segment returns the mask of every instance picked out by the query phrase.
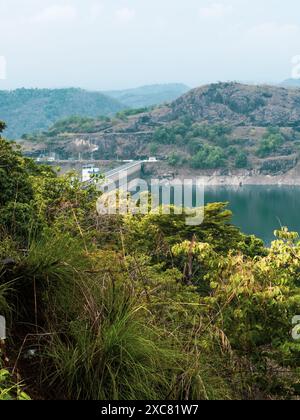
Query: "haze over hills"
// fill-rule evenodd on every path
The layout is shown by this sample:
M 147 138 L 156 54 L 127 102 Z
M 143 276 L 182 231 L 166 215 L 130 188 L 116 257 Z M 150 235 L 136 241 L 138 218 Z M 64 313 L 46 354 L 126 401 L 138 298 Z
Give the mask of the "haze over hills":
M 118 100 L 129 108 L 136 108 L 149 107 L 154 105 L 158 105 L 162 104 L 166 102 L 170 102 L 176 99 L 191 89 L 183 84 L 159 84 L 157 85 L 152 85 L 140 87 L 132 89 L 123 90 L 111 91 L 104 92 L 105 94 Z
M 300 90 L 269 86 L 257 86 L 234 83 L 220 83 L 205 86 L 192 90 L 171 103 L 157 107 L 148 112 L 141 111 L 125 111 L 112 119 L 72 119 L 59 122 L 42 136 L 28 136 L 24 145 L 29 154 L 37 156 L 44 150 L 56 151 L 62 159 L 78 158 L 78 152 L 85 158 L 104 159 L 143 159 L 150 156 L 155 156 L 165 161 L 176 171 L 183 167 L 187 170 L 208 171 L 220 170 L 223 174 L 235 170 L 252 171 L 263 174 L 284 174 L 298 167 L 300 144 Z
M 6 136 L 13 139 L 20 137 L 24 134 L 40 132 L 46 130 L 57 121 L 64 118 L 72 116 L 92 117 L 107 116 L 111 116 L 126 108 L 142 108 L 169 102 L 177 98 L 190 89 L 186 86 L 181 84 L 168 84 L 162 85 L 145 86 L 138 88 L 121 91 L 105 92 L 93 92 L 75 88 L 61 89 L 18 89 L 14 91 L 0 91 L 0 119 L 5 120 L 8 127 L 5 133 Z
M 300 79 L 294 79 L 290 78 L 292 79 L 287 79 L 280 84 L 280 86 L 290 88 L 299 88 L 300 86 Z
M 81 89 L 69 88 L 67 89 L 19 89 L 12 91 L 0 91 L 0 119 L 6 121 L 8 129 L 4 132 L 6 137 L 15 139 L 21 136 L 25 133 L 42 131 L 47 129 L 58 120 L 69 116 L 76 115 L 95 117 L 102 115 L 112 115 L 126 107 L 114 99 L 106 96 L 98 92 L 89 92 Z

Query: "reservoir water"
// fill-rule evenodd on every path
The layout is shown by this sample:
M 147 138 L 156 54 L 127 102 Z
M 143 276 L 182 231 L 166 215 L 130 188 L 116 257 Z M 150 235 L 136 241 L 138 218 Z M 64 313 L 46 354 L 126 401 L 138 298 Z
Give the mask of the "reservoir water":
M 267 246 L 274 238 L 274 230 L 278 229 L 282 226 L 287 226 L 290 230 L 300 232 L 300 187 L 288 186 L 254 186 L 232 187 L 206 187 L 205 192 L 205 203 L 218 202 L 230 202 L 228 207 L 233 213 L 233 223 L 240 228 L 245 234 L 254 234 L 264 240 Z

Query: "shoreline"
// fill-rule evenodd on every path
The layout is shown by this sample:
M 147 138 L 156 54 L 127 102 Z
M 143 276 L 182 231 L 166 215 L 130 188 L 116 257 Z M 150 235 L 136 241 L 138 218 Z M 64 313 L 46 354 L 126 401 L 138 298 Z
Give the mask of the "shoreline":
M 201 180 L 206 186 L 222 186 L 226 187 L 234 186 L 238 187 L 249 186 L 300 186 L 300 178 L 285 178 L 278 176 L 223 176 L 214 176 L 210 177 L 206 176 L 200 176 L 196 177 Z
M 237 186 L 250 185 L 255 186 L 259 185 L 288 186 L 300 186 L 300 164 L 295 167 L 291 170 L 285 173 L 280 173 L 276 175 L 259 173 L 261 172 L 257 169 L 247 170 L 221 170 L 194 170 L 190 168 L 174 168 L 160 161 L 159 166 L 155 166 L 147 163 L 144 164 L 144 174 L 148 179 L 155 178 L 170 181 L 176 179 L 183 181 L 194 179 L 192 180 L 200 179 L 205 185 L 212 186 Z
M 167 165 L 160 165 L 160 167 L 152 167 L 148 164 L 145 164 L 144 176 L 148 179 L 157 178 L 161 180 L 171 181 L 177 179 L 181 181 L 188 180 L 201 180 L 205 185 L 212 186 L 242 186 L 246 185 L 253 186 L 300 186 L 300 165 L 296 167 L 292 170 L 284 174 L 273 175 L 269 174 L 262 174 L 255 170 L 221 171 L 223 170 L 199 171 L 183 168 L 172 168 Z
M 296 186 L 300 187 L 300 177 L 296 177 L 294 178 L 290 176 L 287 177 L 266 175 L 262 176 L 238 176 L 234 175 L 230 176 L 223 176 L 219 175 L 209 176 L 200 174 L 190 173 L 186 173 L 184 174 L 177 174 L 173 176 L 157 176 L 157 174 L 148 175 L 143 178 L 149 181 L 152 179 L 158 179 L 162 182 L 172 182 L 176 180 L 183 182 L 187 180 L 199 181 L 206 186 L 220 186 L 229 187 L 258 186 Z

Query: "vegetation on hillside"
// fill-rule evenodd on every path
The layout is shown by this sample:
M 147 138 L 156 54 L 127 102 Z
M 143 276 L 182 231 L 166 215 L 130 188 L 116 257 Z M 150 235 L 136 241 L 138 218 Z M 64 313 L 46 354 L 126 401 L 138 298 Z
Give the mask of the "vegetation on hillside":
M 177 98 L 189 90 L 186 86 L 178 84 L 171 84 L 169 85 L 147 86 L 141 88 L 122 91 L 104 92 L 90 92 L 80 89 L 71 88 L 67 89 L 19 89 L 12 91 L 0 91 L 0 115 L 7 123 L 7 129 L 5 133 L 8 138 L 17 139 L 24 135 L 30 135 L 42 132 L 46 130 L 58 121 L 70 117 L 78 116 L 87 119 L 102 116 L 110 116 L 122 111 L 129 109 L 128 114 L 135 113 L 134 109 L 143 109 L 146 111 L 148 107 L 171 101 Z M 89 133 L 89 124 L 82 125 L 82 129 Z
M 291 338 L 292 318 L 300 312 L 300 243 L 297 235 L 284 229 L 278 233 L 269 250 L 264 247 L 262 241 L 252 236 L 245 236 L 231 224 L 231 215 L 224 202 L 206 206 L 204 221 L 200 226 L 186 226 L 186 215 L 169 214 L 98 215 L 95 204 L 98 195 L 94 186 L 83 189 L 73 174 L 59 178 L 49 167 L 37 166 L 4 140 L 0 138 L 0 313 L 7 317 L 8 335 L 3 363 L 5 383 L 0 381 L 0 395 L 7 395 L 12 383 L 21 384 L 22 390 L 33 398 L 60 399 L 212 399 L 299 399 L 299 375 L 300 343 Z M 20 392 L 9 391 L 11 397 L 17 398 Z
M 0 91 L 0 114 L 7 124 L 6 136 L 13 139 L 18 139 L 24 134 L 36 133 L 46 130 L 52 125 L 63 118 L 78 115 L 84 117 L 96 117 L 100 115 L 112 115 L 126 107 L 114 99 L 97 92 L 90 92 L 79 89 L 18 89 L 14 91 Z
M 166 160 L 172 167 L 201 170 L 219 170 L 224 174 L 231 171 L 248 171 L 255 170 L 256 174 L 282 175 L 298 165 L 300 145 L 300 126 L 299 91 L 286 90 L 282 88 L 221 83 L 193 90 L 169 105 L 149 109 L 143 108 L 136 110 L 122 111 L 112 118 L 85 118 L 73 117 L 57 123 L 46 132 L 40 135 L 25 137 L 25 151 L 33 145 L 34 156 L 49 151 L 56 151 L 61 158 L 77 158 L 73 145 L 79 139 L 90 140 L 98 150 L 94 153 L 93 148 L 87 149 L 84 158 L 113 159 L 117 156 L 124 159 L 144 159 L 150 156 L 155 156 L 162 160 Z

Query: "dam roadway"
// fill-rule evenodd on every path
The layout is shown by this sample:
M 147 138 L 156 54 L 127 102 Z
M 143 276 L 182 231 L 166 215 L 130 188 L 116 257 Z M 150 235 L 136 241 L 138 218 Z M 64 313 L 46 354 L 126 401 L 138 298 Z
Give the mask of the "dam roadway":
M 104 179 L 104 183 L 101 187 L 102 189 L 104 184 L 104 187 L 109 189 L 117 187 L 117 188 L 131 180 L 135 178 L 140 178 L 143 164 L 148 163 L 157 163 L 157 160 L 144 160 L 142 161 L 132 161 L 120 166 L 116 168 L 103 173 Z M 92 180 L 87 182 L 93 182 Z
M 112 181 L 117 181 L 122 173 L 125 171 L 128 177 L 136 174 L 140 172 L 142 168 L 142 164 L 150 161 L 133 161 L 114 169 L 104 173 L 105 179 Z

